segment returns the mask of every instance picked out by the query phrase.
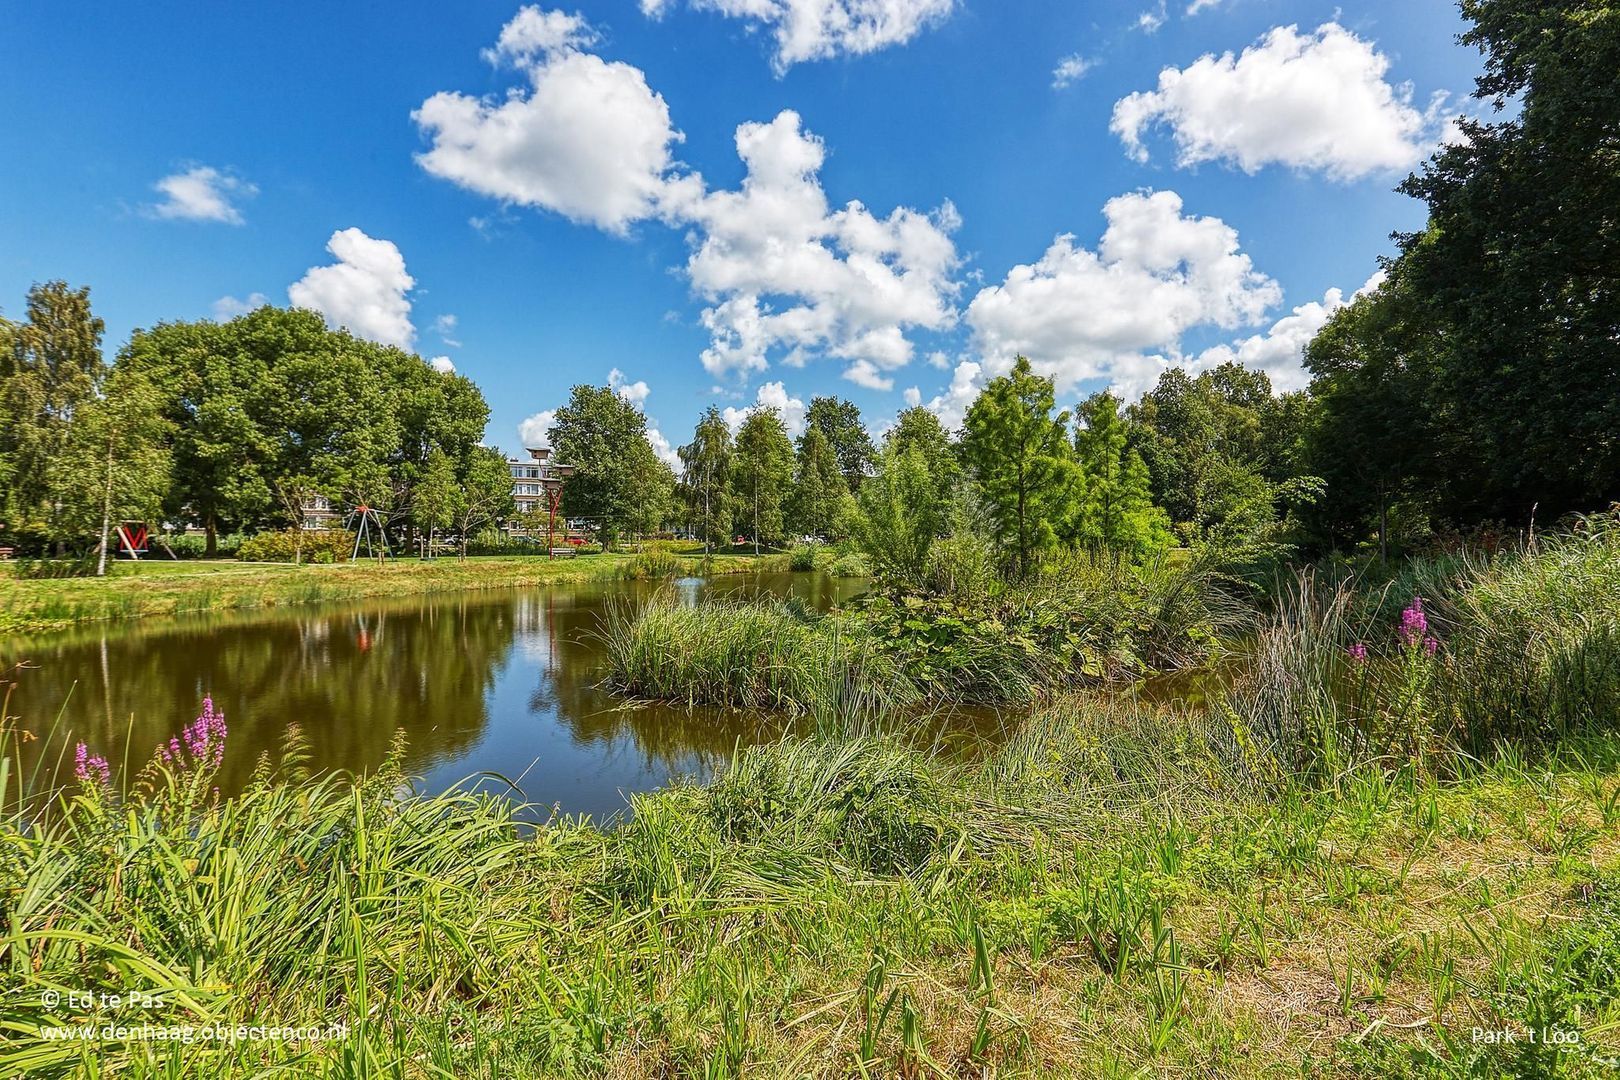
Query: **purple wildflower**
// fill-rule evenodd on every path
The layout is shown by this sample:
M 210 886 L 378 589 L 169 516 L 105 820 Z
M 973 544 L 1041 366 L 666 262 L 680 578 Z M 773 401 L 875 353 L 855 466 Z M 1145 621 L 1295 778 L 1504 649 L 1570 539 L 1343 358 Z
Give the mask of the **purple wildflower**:
M 1414 596 L 1410 605 L 1402 612 L 1399 634 L 1403 643 L 1410 647 L 1422 643 L 1427 635 L 1428 625 L 1421 596 Z
M 1423 639 L 1423 646 L 1426 653 L 1432 657 L 1438 652 L 1439 646 L 1439 640 L 1430 634 Z
M 97 755 L 90 755 L 85 743 L 77 743 L 75 758 L 75 776 L 83 783 L 104 786 L 110 781 L 110 768 L 105 758 Z
M 179 766 L 190 764 L 217 768 L 222 762 L 227 731 L 223 713 L 215 710 L 211 697 L 204 697 L 202 713 L 192 723 L 185 726 L 179 737 L 171 737 L 166 748 L 160 745 L 157 752 L 164 763 Z
M 1358 642 L 1349 646 L 1347 651 L 1351 659 L 1358 664 L 1366 662 L 1368 653 L 1367 648 L 1363 643 Z

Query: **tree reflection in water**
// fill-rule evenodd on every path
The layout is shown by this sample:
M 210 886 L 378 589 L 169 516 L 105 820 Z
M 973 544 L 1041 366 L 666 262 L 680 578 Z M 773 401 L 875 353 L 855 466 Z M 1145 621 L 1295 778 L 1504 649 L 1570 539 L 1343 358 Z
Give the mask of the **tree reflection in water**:
M 406 768 L 434 790 L 486 771 L 518 781 L 524 798 L 573 812 L 610 813 L 622 807 L 626 793 L 658 787 L 675 774 L 706 773 L 737 747 L 783 733 L 780 719 L 623 702 L 596 688 L 601 676 L 600 620 L 610 603 L 644 604 L 657 587 L 644 583 L 588 583 L 535 590 L 443 595 L 84 627 L 58 635 L 8 639 L 0 648 L 0 665 L 29 664 L 18 674 L 10 712 L 41 738 L 24 746 L 24 771 L 83 740 L 114 764 L 136 768 L 195 715 L 203 695 L 211 693 L 230 721 L 230 741 L 218 783 L 226 794 L 241 789 L 261 753 L 280 754 L 289 725 L 298 724 L 309 744 L 313 767 L 367 771 L 381 764 L 397 731 L 407 737 Z M 695 603 L 707 595 L 794 595 L 822 610 L 851 595 L 856 585 L 809 573 L 674 582 L 682 598 Z

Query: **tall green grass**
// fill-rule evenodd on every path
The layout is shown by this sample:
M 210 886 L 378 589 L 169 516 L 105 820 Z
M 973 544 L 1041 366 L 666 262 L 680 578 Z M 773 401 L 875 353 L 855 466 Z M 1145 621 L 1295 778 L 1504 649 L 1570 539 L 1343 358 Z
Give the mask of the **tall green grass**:
M 795 739 L 746 751 L 715 781 L 635 797 L 631 816 L 614 828 L 568 819 L 525 825 L 525 812 L 487 794 L 409 795 L 393 770 L 369 780 L 265 775 L 237 799 L 215 799 L 206 773 L 148 772 L 128 794 L 78 788 L 44 816 L 0 821 L 1 1074 L 34 1076 L 245 1077 L 272 1074 L 356 1077 L 1281 1075 L 1307 1061 L 1328 1076 L 1604 1075 L 1620 1024 L 1614 917 L 1619 908 L 1620 744 L 1591 738 L 1538 761 L 1503 754 L 1442 781 L 1411 771 L 1352 770 L 1325 785 L 1269 790 L 1229 766 L 1222 726 L 1163 713 L 1068 702 L 1035 715 L 1020 735 L 977 762 L 940 757 L 883 738 Z M 81 1044 L 46 1041 L 42 1027 L 85 1020 L 348 1026 L 334 1042 L 183 1045 L 124 1038 Z M 1530 1023 L 1573 1032 L 1573 1044 L 1491 1047 L 1469 1041 L 1471 1027 Z M 46 995 L 136 988 L 164 998 L 159 1008 L 73 1009 Z
M 638 610 L 622 605 L 611 609 L 603 629 L 609 686 L 631 697 L 778 710 L 796 714 L 851 717 L 885 713 L 918 704 L 921 692 L 869 635 L 841 618 L 819 615 L 796 603 L 775 601 L 755 603 L 717 601 L 689 607 L 667 592 Z

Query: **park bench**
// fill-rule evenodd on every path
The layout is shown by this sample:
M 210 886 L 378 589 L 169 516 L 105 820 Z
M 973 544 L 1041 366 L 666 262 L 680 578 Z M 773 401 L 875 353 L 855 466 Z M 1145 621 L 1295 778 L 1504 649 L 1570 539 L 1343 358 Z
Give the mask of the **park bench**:
M 559 547 L 551 547 L 550 554 L 552 558 L 569 558 L 574 557 L 577 553 L 576 549 L 571 546 L 566 545 Z
M 15 551 L 14 547 L 0 546 L 0 560 L 10 560 L 13 556 Z

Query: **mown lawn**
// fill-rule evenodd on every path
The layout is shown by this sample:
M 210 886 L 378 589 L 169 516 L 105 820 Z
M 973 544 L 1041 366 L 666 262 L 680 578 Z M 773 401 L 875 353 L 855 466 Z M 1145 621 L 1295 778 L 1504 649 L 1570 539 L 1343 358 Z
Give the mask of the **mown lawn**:
M 195 561 L 118 563 L 107 578 L 17 579 L 9 568 L 0 569 L 0 632 L 48 631 L 83 622 L 212 611 L 316 603 L 326 601 L 471 589 L 508 588 L 615 576 L 632 568 L 636 555 L 601 554 L 554 561 L 536 556 L 496 556 L 432 560 L 401 559 L 382 564 L 366 561 L 326 565 Z M 739 556 L 716 556 L 709 572 L 726 573 L 772 565 L 771 560 Z

